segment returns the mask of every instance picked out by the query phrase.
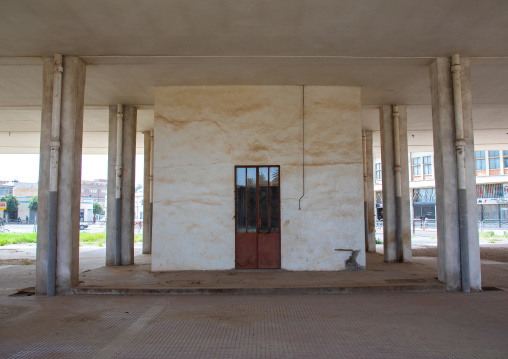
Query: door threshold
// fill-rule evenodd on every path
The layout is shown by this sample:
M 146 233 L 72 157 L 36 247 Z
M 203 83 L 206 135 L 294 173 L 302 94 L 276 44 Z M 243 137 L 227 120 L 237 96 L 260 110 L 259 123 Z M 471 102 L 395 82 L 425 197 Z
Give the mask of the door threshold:
M 236 269 L 232 269 L 232 271 L 239 272 L 277 272 L 286 272 L 289 270 L 281 269 L 251 269 L 238 269 L 234 268 Z

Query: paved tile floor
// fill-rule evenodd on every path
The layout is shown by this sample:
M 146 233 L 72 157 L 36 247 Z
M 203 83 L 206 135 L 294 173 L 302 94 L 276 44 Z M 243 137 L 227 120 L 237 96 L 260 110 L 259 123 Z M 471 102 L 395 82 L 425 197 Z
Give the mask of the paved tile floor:
M 0 358 L 289 358 L 508 358 L 508 292 L 475 293 L 409 293 L 329 295 L 235 296 L 113 296 L 1 297 Z
M 484 286 L 498 287 L 504 290 L 472 293 L 429 292 L 425 293 L 381 293 L 376 291 L 360 294 L 256 295 L 124 295 L 11 296 L 18 288 L 33 285 L 35 266 L 29 263 L 16 264 L 8 263 L 0 267 L 0 358 L 293 358 L 508 358 L 508 263 L 488 261 L 482 261 L 482 277 Z M 385 281 L 385 286 L 419 276 L 432 280 L 436 270 L 436 259 L 420 257 L 413 264 L 391 265 L 397 272 L 376 266 L 384 266 L 373 253 L 371 270 L 343 275 L 345 281 Z M 93 250 L 82 253 L 81 279 L 86 283 L 93 280 L 97 284 L 108 275 L 99 270 L 104 259 Z M 140 276 L 141 282 L 148 279 L 141 263 L 137 275 L 128 268 L 112 268 L 126 275 L 125 280 Z M 305 281 L 300 277 L 300 285 L 321 284 L 312 272 Z M 163 274 L 150 279 L 154 287 L 168 279 Z M 28 249 L 19 249 L 10 259 L 26 257 Z M 252 286 L 252 273 L 245 272 L 245 285 Z M 225 284 L 237 286 L 239 282 L 228 275 Z M 261 280 L 256 283 L 277 282 L 277 278 Z M 200 280 L 208 279 L 200 273 Z
M 508 293 L 503 291 L 471 293 L 407 293 L 250 296 L 77 296 L 73 295 L 52 297 L 33 296 L 27 297 L 0 297 L 0 358 L 7 358 L 451 358 L 508 358 Z

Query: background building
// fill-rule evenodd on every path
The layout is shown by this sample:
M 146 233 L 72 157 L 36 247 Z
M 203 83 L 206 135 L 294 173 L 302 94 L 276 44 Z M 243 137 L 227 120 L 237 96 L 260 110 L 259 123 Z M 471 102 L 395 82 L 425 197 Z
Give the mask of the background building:
M 80 214 L 80 220 L 86 222 L 93 222 L 94 218 L 93 209 L 93 203 L 97 202 L 102 206 L 103 210 L 103 214 L 95 215 L 97 221 L 104 217 L 107 210 L 107 179 L 95 179 L 91 181 L 89 180 L 81 180 L 81 191 Z
M 478 219 L 480 228 L 508 228 L 508 150 L 487 150 L 483 151 L 475 151 L 477 206 Z M 409 155 L 410 181 L 410 186 L 412 205 L 412 218 L 417 220 L 422 216 L 429 220 L 435 220 L 437 215 L 436 210 L 436 198 L 434 164 L 434 154 L 430 152 L 414 152 Z M 382 186 L 381 175 L 381 161 L 380 154 L 375 154 L 375 183 L 377 214 L 378 221 L 382 218 L 382 201 L 381 190 Z
M 94 179 L 93 181 L 85 180 L 81 180 L 81 197 L 85 197 L 92 198 L 94 202 L 98 202 L 104 209 L 106 205 L 107 189 L 107 179 Z
M 18 201 L 18 208 L 17 213 L 13 213 L 9 219 L 11 221 L 16 221 L 19 217 L 23 223 L 26 223 L 28 216 L 28 221 L 33 222 L 36 218 L 36 212 L 29 210 L 28 206 L 32 198 L 38 195 L 38 184 L 36 183 L 19 182 L 16 180 L 11 181 L 0 181 L 0 198 L 8 194 L 10 194 L 16 197 Z M 2 217 L 7 220 L 7 213 L 4 209 Z
M 0 198 L 7 194 L 11 194 L 15 196 L 19 202 L 18 211 L 11 220 L 15 220 L 19 217 L 24 224 L 28 215 L 28 220 L 32 223 L 36 218 L 36 212 L 29 210 L 28 206 L 32 198 L 38 195 L 38 183 L 28 183 L 15 181 L 0 181 Z M 106 203 L 105 199 L 107 195 L 107 180 L 101 179 L 96 179 L 92 181 L 85 180 L 81 182 L 81 192 L 82 194 L 80 202 L 80 221 L 89 222 L 93 222 L 93 203 L 97 202 L 102 205 L 105 214 L 106 208 Z M 96 219 L 99 220 L 102 215 L 98 215 Z M 5 210 L 2 218 L 6 218 Z
M 36 213 L 28 208 L 30 201 L 33 197 L 38 195 L 38 183 L 13 182 L 13 195 L 17 198 L 19 203 L 18 210 L 18 216 L 23 223 L 26 222 L 26 218 L 33 223 L 36 218 Z

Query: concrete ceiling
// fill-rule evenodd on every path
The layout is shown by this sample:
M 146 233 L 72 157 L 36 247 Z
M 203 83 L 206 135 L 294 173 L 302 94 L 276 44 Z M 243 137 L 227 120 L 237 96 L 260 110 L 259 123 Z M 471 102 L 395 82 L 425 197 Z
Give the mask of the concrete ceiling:
M 143 2 L 132 0 L 10 0 L 3 0 L 0 4 L 0 153 L 37 152 L 40 123 L 40 108 L 42 96 L 42 58 L 57 53 L 79 56 L 88 64 L 85 97 L 84 151 L 88 153 L 106 153 L 109 104 L 124 103 L 139 106 L 138 131 L 150 130 L 153 125 L 154 87 L 159 86 L 184 85 L 326 85 L 362 87 L 363 128 L 379 130 L 378 106 L 395 103 L 407 105 L 410 151 L 432 150 L 430 98 L 428 65 L 437 57 L 458 53 L 472 58 L 473 115 L 477 148 L 489 149 L 493 146 L 508 149 L 508 1 L 418 0 L 329 0 L 209 1 L 187 0 L 178 1 L 154 0 Z M 139 153 L 143 142 L 138 141 Z

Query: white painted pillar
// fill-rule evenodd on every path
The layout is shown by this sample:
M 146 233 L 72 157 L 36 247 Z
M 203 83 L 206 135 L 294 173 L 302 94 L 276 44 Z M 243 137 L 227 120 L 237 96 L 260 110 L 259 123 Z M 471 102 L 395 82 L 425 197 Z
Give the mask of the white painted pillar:
M 457 174 L 457 158 L 455 138 L 455 116 L 451 66 L 451 58 L 438 58 L 430 65 L 434 147 L 434 161 L 435 167 L 437 227 L 438 232 L 438 279 L 446 283 L 448 291 L 462 290 L 462 275 L 461 250 L 459 230 L 459 190 Z M 465 149 L 465 202 L 468 220 L 467 229 L 467 250 L 470 290 L 481 290 L 481 275 L 477 221 L 475 171 L 474 144 L 472 118 L 472 104 L 470 74 L 470 62 L 468 58 L 461 58 L 461 95 Z
M 121 208 L 120 249 L 120 265 L 128 265 L 134 263 L 134 222 L 135 200 L 135 169 L 136 139 L 137 109 L 133 106 L 127 105 L 123 105 L 122 138 L 121 192 L 120 201 Z M 110 106 L 109 129 L 108 174 L 107 218 L 106 251 L 106 265 L 115 265 L 115 261 L 117 248 L 116 235 L 116 224 L 115 220 L 116 216 L 116 175 L 115 171 L 116 163 L 117 141 L 117 105 Z
M 406 106 L 389 106 L 381 106 L 380 113 L 382 172 L 383 218 L 384 258 L 386 262 L 412 262 L 410 216 L 409 185 L 407 140 L 407 115 Z M 398 153 L 395 157 L 396 147 Z M 398 141 L 394 141 L 397 135 Z
M 58 196 L 56 238 L 56 294 L 69 293 L 72 287 L 77 286 L 79 281 L 79 233 L 82 147 L 83 127 L 84 95 L 86 68 L 85 63 L 77 57 L 63 56 L 63 67 L 60 118 L 60 149 L 58 165 Z M 48 287 L 47 268 L 48 264 L 49 194 L 50 145 L 51 139 L 51 122 L 53 107 L 53 77 L 54 69 L 53 58 L 46 58 L 43 63 L 43 98 L 41 124 L 39 191 L 38 232 L 37 237 L 36 294 L 46 294 Z

